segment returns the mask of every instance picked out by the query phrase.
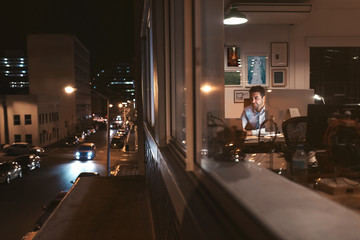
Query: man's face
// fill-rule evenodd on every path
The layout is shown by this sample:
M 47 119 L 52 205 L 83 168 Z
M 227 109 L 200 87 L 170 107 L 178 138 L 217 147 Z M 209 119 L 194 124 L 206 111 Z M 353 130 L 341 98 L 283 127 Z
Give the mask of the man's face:
M 260 111 L 263 107 L 265 103 L 265 96 L 263 97 L 262 98 L 260 92 L 253 92 L 252 94 L 251 92 L 250 99 L 253 107 L 256 111 Z

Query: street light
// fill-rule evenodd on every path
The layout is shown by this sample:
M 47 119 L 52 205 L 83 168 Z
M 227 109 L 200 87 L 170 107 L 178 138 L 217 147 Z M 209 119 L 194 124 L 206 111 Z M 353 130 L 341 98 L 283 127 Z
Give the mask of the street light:
M 91 92 L 92 92 L 103 98 L 107 101 L 107 132 L 106 136 L 107 154 L 107 176 L 110 176 L 110 113 L 109 108 L 110 104 L 109 102 L 109 98 L 102 94 L 92 89 L 91 88 Z M 67 94 L 70 94 L 76 91 L 78 89 L 70 86 L 68 86 L 64 88 L 64 89 Z

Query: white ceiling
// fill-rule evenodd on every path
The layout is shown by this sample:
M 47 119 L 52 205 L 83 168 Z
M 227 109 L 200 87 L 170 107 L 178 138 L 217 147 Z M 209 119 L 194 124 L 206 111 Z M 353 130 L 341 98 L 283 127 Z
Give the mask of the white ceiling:
M 224 0 L 224 9 L 225 13 L 229 13 L 229 9 L 232 4 L 236 3 L 240 12 L 246 15 L 249 20 L 247 24 L 295 24 L 299 22 L 308 16 L 311 12 L 312 0 L 291 0 L 287 1 L 281 0 L 282 1 L 270 0 L 263 0 L 243 1 L 239 0 L 235 1 L 229 0 Z

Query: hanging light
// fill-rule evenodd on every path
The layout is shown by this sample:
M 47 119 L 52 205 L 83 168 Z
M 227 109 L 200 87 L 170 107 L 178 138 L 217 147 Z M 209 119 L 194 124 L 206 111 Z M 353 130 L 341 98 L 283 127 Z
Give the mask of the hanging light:
M 248 21 L 245 15 L 239 12 L 236 4 L 233 4 L 230 9 L 230 13 L 226 15 L 225 14 L 224 23 L 226 25 L 234 25 L 246 23 Z

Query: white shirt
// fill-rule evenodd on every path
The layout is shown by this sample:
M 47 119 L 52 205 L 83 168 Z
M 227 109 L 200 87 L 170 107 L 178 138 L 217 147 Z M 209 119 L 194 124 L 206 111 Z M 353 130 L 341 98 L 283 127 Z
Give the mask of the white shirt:
M 265 120 L 265 106 L 259 111 L 261 112 L 256 111 L 252 106 L 253 105 L 248 105 L 250 106 L 245 107 L 243 112 L 241 116 L 242 122 L 242 126 L 245 131 L 245 127 L 247 127 L 252 133 L 252 135 L 258 135 L 260 126 Z M 265 128 L 263 128 L 262 127 L 261 132 L 265 132 Z

